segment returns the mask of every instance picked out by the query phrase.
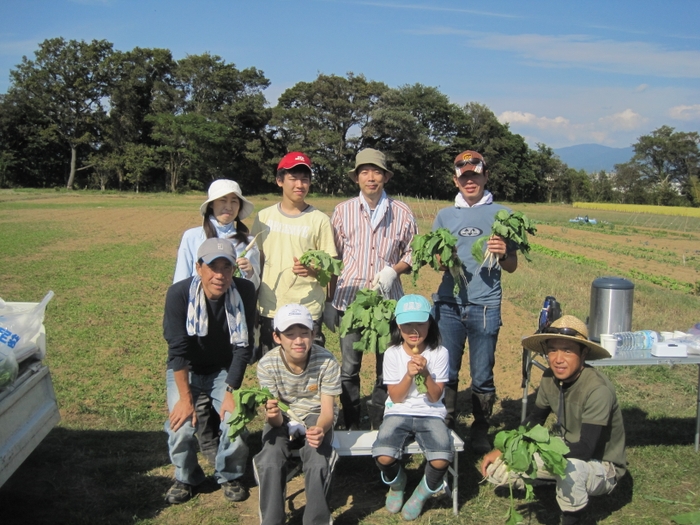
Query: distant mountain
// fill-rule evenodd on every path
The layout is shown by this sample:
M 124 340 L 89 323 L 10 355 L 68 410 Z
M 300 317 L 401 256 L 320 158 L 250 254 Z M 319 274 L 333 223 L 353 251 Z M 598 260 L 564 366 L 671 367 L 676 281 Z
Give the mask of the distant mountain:
M 588 172 L 597 172 L 601 170 L 610 171 L 614 170 L 614 165 L 627 162 L 631 159 L 634 154 L 633 147 L 615 148 L 594 144 L 581 144 L 578 145 L 554 149 L 554 153 L 565 163 L 570 167 L 578 170 L 582 169 Z

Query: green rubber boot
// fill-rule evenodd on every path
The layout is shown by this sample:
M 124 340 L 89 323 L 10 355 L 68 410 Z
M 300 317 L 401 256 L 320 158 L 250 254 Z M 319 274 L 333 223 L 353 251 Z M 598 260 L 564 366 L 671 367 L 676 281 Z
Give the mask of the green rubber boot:
M 389 482 L 384 478 L 384 473 L 381 473 L 381 480 L 390 487 L 388 494 L 387 494 L 385 506 L 388 512 L 395 514 L 401 511 L 404 498 L 404 491 L 407 481 L 407 477 L 403 467 L 401 467 L 396 477 L 393 481 Z
M 423 477 L 411 496 L 406 502 L 401 510 L 402 518 L 407 521 L 415 520 L 421 513 L 425 501 L 432 495 L 440 491 L 444 485 L 444 481 L 439 488 L 434 491 L 430 490 L 427 485 L 425 475 Z

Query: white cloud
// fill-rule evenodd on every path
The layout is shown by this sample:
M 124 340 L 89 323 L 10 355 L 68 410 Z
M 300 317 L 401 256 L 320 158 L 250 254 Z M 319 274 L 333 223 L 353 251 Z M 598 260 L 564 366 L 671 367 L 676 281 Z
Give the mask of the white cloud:
M 601 125 L 607 127 L 613 131 L 622 130 L 634 130 L 639 128 L 649 120 L 630 109 L 625 109 L 624 111 L 600 118 L 598 121 Z
M 681 105 L 673 107 L 669 110 L 669 116 L 674 119 L 687 121 L 696 120 L 700 120 L 700 104 L 696 104 L 692 105 Z
M 648 84 L 641 84 L 635 88 L 635 92 L 640 93 L 645 91 L 649 88 Z
M 502 123 L 519 124 L 523 124 L 540 129 L 567 128 L 570 124 L 569 120 L 560 116 L 554 118 L 538 117 L 531 113 L 515 111 L 505 111 L 498 116 L 498 120 Z
M 441 35 L 454 34 L 463 36 L 471 47 L 512 53 L 531 64 L 543 67 L 578 67 L 587 69 L 625 74 L 678 78 L 700 78 L 700 51 L 667 49 L 657 44 L 638 41 L 625 42 L 608 39 L 601 39 L 587 35 L 560 35 L 480 33 L 475 31 L 448 27 L 435 27 L 424 30 L 420 33 Z

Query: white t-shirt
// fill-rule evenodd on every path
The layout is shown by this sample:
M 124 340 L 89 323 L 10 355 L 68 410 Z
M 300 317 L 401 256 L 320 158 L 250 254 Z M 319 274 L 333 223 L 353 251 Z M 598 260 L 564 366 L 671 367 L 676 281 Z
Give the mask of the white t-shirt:
M 437 402 L 430 402 L 425 394 L 418 392 L 414 381 L 410 387 L 407 395 L 404 401 L 400 403 L 394 403 L 388 395 L 385 405 L 385 415 L 402 415 L 445 418 L 447 413 L 442 400 L 444 393 Z M 411 358 L 404 350 L 402 345 L 389 347 L 384 354 L 383 369 L 383 379 L 386 386 L 400 383 L 407 371 L 407 366 Z M 425 349 L 421 355 L 427 359 L 427 367 L 433 380 L 438 383 L 444 383 L 448 382 L 449 362 L 448 350 L 442 345 L 435 349 Z

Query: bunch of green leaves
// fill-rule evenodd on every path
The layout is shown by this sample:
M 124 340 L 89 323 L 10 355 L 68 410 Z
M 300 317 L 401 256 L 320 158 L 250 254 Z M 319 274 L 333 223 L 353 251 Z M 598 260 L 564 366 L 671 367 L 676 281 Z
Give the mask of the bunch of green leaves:
M 317 273 L 316 277 L 320 285 L 324 287 L 329 283 L 333 275 L 339 276 L 343 268 L 343 262 L 331 256 L 323 250 L 308 250 L 300 257 L 299 261 L 302 265 L 310 267 L 315 269 Z
M 274 397 L 268 388 L 252 388 L 243 388 L 233 391 L 233 397 L 235 405 L 234 412 L 230 417 L 228 422 L 230 426 L 229 431 L 229 436 L 232 441 L 240 434 L 248 423 L 253 420 L 257 412 L 257 407 L 265 403 Z M 278 407 L 284 412 L 289 411 L 289 406 L 278 400 Z
M 354 301 L 348 305 L 340 326 L 340 336 L 344 337 L 350 332 L 357 332 L 361 333 L 361 339 L 353 344 L 353 349 L 371 353 L 377 352 L 382 353 L 386 350 L 390 340 L 390 323 L 393 318 L 396 305 L 396 300 L 385 299 L 376 291 L 368 289 L 360 289 L 357 293 Z
M 463 270 L 461 261 L 456 253 L 457 238 L 446 228 L 439 228 L 434 231 L 421 235 L 415 235 L 411 243 L 412 253 L 412 266 L 413 284 L 417 284 L 418 272 L 422 266 L 428 265 L 438 272 L 447 267 L 454 279 L 453 295 L 458 295 L 460 283 L 467 283 Z
M 538 454 L 542 461 L 545 469 L 553 475 L 564 476 L 567 462 L 564 456 L 570 450 L 561 437 L 552 435 L 544 426 L 536 425 L 531 428 L 521 426 L 516 430 L 502 431 L 497 434 L 494 441 L 494 447 L 503 453 L 502 459 L 510 471 L 525 474 L 522 478 L 525 484 L 527 502 L 534 500 L 534 492 L 532 484 L 532 480 L 536 479 L 538 468 L 534 455 Z M 515 509 L 511 485 L 511 504 L 506 521 L 506 525 L 514 525 L 523 521 L 523 517 Z
M 534 221 L 532 221 L 521 212 L 514 212 L 510 213 L 505 210 L 500 210 L 496 215 L 492 227 L 491 236 L 501 236 L 506 242 L 510 241 L 516 243 L 519 250 L 529 262 L 531 260 L 529 256 L 530 246 L 528 239 L 527 234 L 535 235 L 537 230 Z M 472 255 L 476 261 L 486 265 L 490 268 L 495 266 L 498 262 L 496 257 L 488 251 L 484 255 L 484 245 L 490 237 L 489 235 L 478 238 L 472 247 Z
M 416 388 L 418 392 L 423 394 L 427 393 L 426 379 L 423 375 L 419 374 L 418 373 L 415 377 Z

